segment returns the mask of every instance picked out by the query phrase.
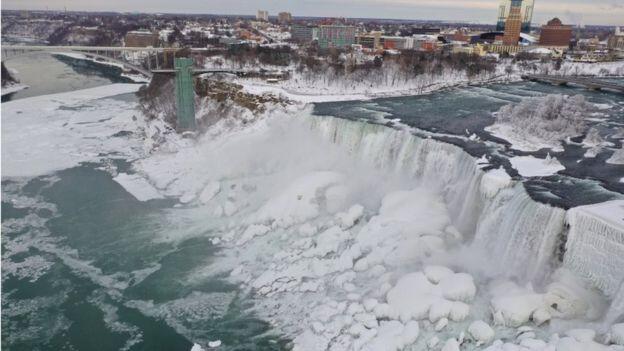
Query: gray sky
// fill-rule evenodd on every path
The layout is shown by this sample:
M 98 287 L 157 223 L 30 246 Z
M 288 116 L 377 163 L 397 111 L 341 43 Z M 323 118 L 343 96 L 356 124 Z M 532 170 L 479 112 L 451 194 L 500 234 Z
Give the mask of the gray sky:
M 289 11 L 296 16 L 363 17 L 409 19 L 427 19 L 460 20 L 483 23 L 495 23 L 499 0 L 2 0 L 2 9 L 39 9 L 62 10 L 65 6 L 69 10 L 84 10 L 93 11 L 100 10 L 126 12 L 126 11 L 228 14 L 254 14 L 259 9 L 266 9 L 274 16 L 280 11 Z M 534 19 L 534 24 L 541 24 L 556 16 L 569 24 L 589 24 L 624 25 L 624 0 L 536 0 Z

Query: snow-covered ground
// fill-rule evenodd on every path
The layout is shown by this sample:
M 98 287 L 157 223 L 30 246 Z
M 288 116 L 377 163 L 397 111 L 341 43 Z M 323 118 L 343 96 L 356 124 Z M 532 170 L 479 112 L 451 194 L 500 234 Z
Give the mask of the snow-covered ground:
M 380 97 L 403 96 L 421 94 L 449 87 L 488 82 L 511 82 L 521 80 L 521 76 L 528 73 L 589 75 L 606 76 L 624 76 L 624 61 L 589 64 L 576 62 L 564 62 L 560 70 L 555 72 L 551 63 L 544 64 L 538 61 L 525 66 L 504 59 L 498 63 L 495 71 L 489 74 L 482 74 L 469 78 L 464 71 L 444 69 L 441 74 L 425 74 L 413 77 L 399 69 L 397 65 L 392 62 L 385 63 L 381 70 L 356 71 L 348 75 L 338 75 L 330 70 L 319 72 L 298 71 L 296 65 L 284 66 L 274 66 L 253 62 L 242 65 L 222 57 L 217 56 L 205 59 L 205 68 L 224 68 L 250 70 L 284 70 L 290 72 L 291 78 L 275 83 L 267 83 L 264 79 L 255 78 L 235 79 L 236 83 L 240 84 L 251 93 L 269 92 L 284 96 L 294 101 L 309 102 L 337 101 L 370 99 Z M 506 67 L 510 67 L 509 73 Z
M 218 256 L 184 278 L 197 284 L 216 275 L 225 275 L 251 294 L 254 312 L 294 340 L 295 350 L 477 350 L 623 350 L 622 325 L 599 325 L 609 303 L 621 296 L 591 278 L 599 273 L 600 279 L 614 283 L 621 277 L 613 260 L 601 261 L 602 250 L 580 239 L 571 240 L 562 265 L 557 261 L 556 246 L 564 231 L 566 211 L 533 202 L 520 184 L 513 181 L 500 169 L 483 172 L 484 160 L 475 160 L 456 146 L 414 136 L 408 131 L 343 119 L 310 116 L 309 110 L 275 110 L 247 124 L 216 123 L 207 134 L 188 139 L 168 132 L 162 121 L 145 122 L 134 104 L 110 98 L 117 94 L 136 91 L 137 85 L 114 85 L 81 91 L 26 99 L 3 104 L 2 157 L 4 177 L 38 176 L 85 162 L 120 157 L 134 161 L 131 173 L 115 174 L 117 181 L 139 200 L 161 197 L 178 198 L 180 206 L 169 212 L 171 222 L 183 221 L 188 229 L 161 240 L 183 240 L 191 236 L 209 236 L 220 249 Z M 580 208 L 567 213 L 572 232 L 589 228 L 610 240 L 609 255 L 624 257 L 622 210 L 621 200 L 603 208 Z M 617 306 L 612 307 L 615 322 L 623 316 Z M 194 346 L 195 350 L 212 347 L 208 344 Z M 580 251 L 568 259 L 573 247 Z

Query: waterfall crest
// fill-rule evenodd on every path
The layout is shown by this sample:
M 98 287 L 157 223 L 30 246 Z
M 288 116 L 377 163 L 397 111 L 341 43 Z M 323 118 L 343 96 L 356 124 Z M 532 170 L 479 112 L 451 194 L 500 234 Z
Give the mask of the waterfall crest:
M 481 249 L 498 268 L 502 276 L 529 280 L 537 284 L 543 283 L 556 266 L 561 265 L 557 257 L 557 247 L 566 229 L 566 210 L 534 201 L 527 193 L 522 183 L 513 181 L 511 185 L 499 187 L 493 194 L 491 185 L 487 187 L 483 186 L 485 172 L 479 166 L 474 158 L 457 146 L 417 136 L 406 130 L 396 129 L 381 125 L 330 117 L 312 116 L 309 125 L 326 138 L 344 147 L 356 157 L 381 169 L 406 174 L 426 186 L 438 189 L 443 195 L 455 225 L 471 243 L 471 247 Z M 589 281 L 608 296 L 616 300 L 622 293 L 620 286 L 624 272 L 624 234 L 621 227 L 608 228 L 592 217 L 583 216 L 583 208 L 569 211 L 567 218 L 571 230 L 564 257 L 565 266 Z M 586 250 L 585 240 L 595 244 L 593 250 Z M 620 258 L 609 263 L 606 256 Z M 595 260 L 601 255 L 605 255 L 604 260 Z M 602 233 L 593 239 L 592 233 Z M 613 245 L 608 250 L 606 240 Z

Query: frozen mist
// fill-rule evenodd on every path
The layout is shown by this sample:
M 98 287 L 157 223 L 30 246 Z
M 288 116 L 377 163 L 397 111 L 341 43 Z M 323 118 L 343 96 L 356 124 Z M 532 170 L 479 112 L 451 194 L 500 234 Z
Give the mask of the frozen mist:
M 54 127 L 48 139 L 35 117 L 18 120 L 29 109 L 25 100 L 7 105 L 9 123 L 27 123 L 26 131 L 41 138 L 26 149 L 23 139 L 2 137 L 4 174 L 18 177 L 41 175 L 84 162 L 101 160 L 104 153 L 133 160 L 132 167 L 124 172 L 109 170 L 114 179 L 140 202 L 169 197 L 178 203 L 164 213 L 173 230 L 148 238 L 156 243 L 182 242 L 192 238 L 209 238 L 218 249 L 218 255 L 179 277 L 185 284 L 200 284 L 221 275 L 248 294 L 252 311 L 292 340 L 293 349 L 304 350 L 623 350 L 623 309 L 624 202 L 616 201 L 565 210 L 533 201 L 520 181 L 512 179 L 502 168 L 493 168 L 487 159 L 476 160 L 460 147 L 412 134 L 410 129 L 337 118 L 314 116 L 306 109 L 274 110 L 250 124 L 216 123 L 207 134 L 185 139 L 166 129 L 162 122 L 129 121 L 133 113 L 119 114 L 127 122 L 122 125 L 97 113 L 98 107 L 110 107 L 112 91 L 97 90 L 71 100 L 66 96 L 37 100 L 37 108 L 47 111 Z M 170 323 L 193 343 L 192 350 L 229 349 L 226 343 L 180 325 L 175 311 L 196 321 L 203 313 L 224 314 L 232 295 L 195 293 L 174 302 L 126 301 L 125 306 Z M 109 276 L 70 255 L 64 258 L 119 294 L 134 282 L 158 270 L 136 272 L 137 279 Z M 35 278 L 50 267 L 36 260 L 11 266 L 11 274 Z M 50 162 L 33 169 L 23 158 L 5 152 L 16 147 Z M 96 298 L 112 324 L 116 311 Z M 122 138 L 108 140 L 121 129 L 134 132 Z M 57 106 L 77 108 L 86 104 L 89 114 Z M 75 152 L 82 143 L 89 146 L 87 153 Z M 115 104 L 134 111 L 134 104 Z M 67 121 L 74 132 L 62 128 Z

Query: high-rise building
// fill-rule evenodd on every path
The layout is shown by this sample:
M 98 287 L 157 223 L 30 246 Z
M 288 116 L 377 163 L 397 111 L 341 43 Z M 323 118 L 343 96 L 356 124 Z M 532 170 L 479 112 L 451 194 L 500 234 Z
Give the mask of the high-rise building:
M 568 25 L 563 25 L 561 21 L 557 18 L 554 18 L 541 28 L 541 33 L 539 43 L 540 46 L 555 48 L 565 48 L 569 47 L 570 41 L 572 37 L 572 26 Z
M 517 46 L 520 36 L 522 24 L 522 18 L 521 14 L 522 4 L 522 0 L 511 0 L 511 5 L 509 13 L 505 22 L 505 29 L 503 39 L 503 45 L 510 46 Z
M 268 11 L 262 10 L 258 10 L 257 12 L 256 19 L 259 21 L 267 21 L 269 20 L 269 16 Z
M 279 23 L 284 24 L 288 24 L 292 22 L 292 16 L 290 12 L 280 12 L 278 15 L 278 19 Z
M 338 25 L 320 25 L 318 32 L 318 38 L 319 46 L 324 49 L 331 48 L 329 47 L 343 48 L 347 47 L 355 43 L 355 35 L 356 29 L 354 26 Z
M 622 31 L 621 31 L 620 27 L 616 27 L 615 32 L 614 34 L 609 37 L 608 42 L 608 48 L 616 53 L 620 57 L 624 56 L 624 32 Z
M 525 33 L 530 32 L 535 0 L 524 0 L 522 4 L 521 10 L 522 18 L 522 26 L 521 31 Z M 512 0 L 501 0 L 499 5 L 497 27 L 497 31 L 504 31 L 505 27 L 505 22 L 509 14 L 511 7 Z
M 302 25 L 294 24 L 291 28 L 291 38 L 296 41 L 303 43 L 308 43 L 317 37 L 317 27 L 306 25 Z

